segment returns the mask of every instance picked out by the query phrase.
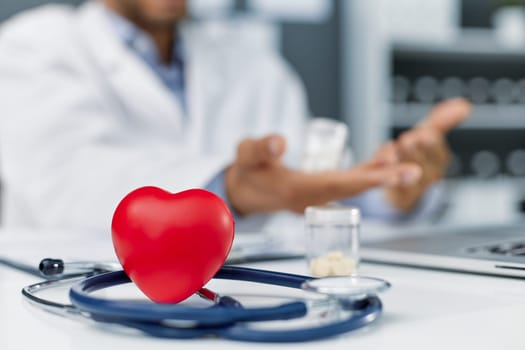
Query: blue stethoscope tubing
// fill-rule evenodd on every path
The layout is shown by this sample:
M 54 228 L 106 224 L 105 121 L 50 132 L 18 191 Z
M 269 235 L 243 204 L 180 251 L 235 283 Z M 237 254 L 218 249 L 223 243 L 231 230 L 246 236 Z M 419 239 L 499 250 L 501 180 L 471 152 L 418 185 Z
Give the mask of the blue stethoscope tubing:
M 128 276 L 122 270 L 95 275 L 87 278 L 74 285 L 70 290 L 69 297 L 73 305 L 96 321 L 118 324 L 137 329 L 156 337 L 184 339 L 213 336 L 234 340 L 258 342 L 294 342 L 314 340 L 337 335 L 355 330 L 371 324 L 378 319 L 382 311 L 381 300 L 375 296 L 369 296 L 357 302 L 348 304 L 351 316 L 334 322 L 300 329 L 270 330 L 250 327 L 249 322 L 293 319 L 306 316 L 308 309 L 305 302 L 297 301 L 273 307 L 247 308 L 239 306 L 229 306 L 218 304 L 208 308 L 196 308 L 187 306 L 124 300 L 113 300 L 93 296 L 91 292 L 131 282 Z M 246 281 L 300 289 L 304 282 L 312 279 L 312 277 L 233 266 L 223 266 L 214 278 Z M 186 324 L 176 325 L 181 321 Z

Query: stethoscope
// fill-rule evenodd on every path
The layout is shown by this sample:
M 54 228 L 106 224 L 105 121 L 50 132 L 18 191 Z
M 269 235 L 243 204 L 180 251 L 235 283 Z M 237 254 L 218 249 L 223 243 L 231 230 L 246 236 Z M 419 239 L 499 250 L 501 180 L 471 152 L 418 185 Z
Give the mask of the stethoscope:
M 93 292 L 132 282 L 118 264 L 91 262 L 65 263 L 61 260 L 45 259 L 39 265 L 40 274 L 49 280 L 23 287 L 22 293 L 31 303 L 48 311 L 68 317 L 119 325 L 135 329 L 156 337 L 183 339 L 205 337 L 218 337 L 235 340 L 259 342 L 293 342 L 314 340 L 342 334 L 368 326 L 377 321 L 382 312 L 382 303 L 376 294 L 389 288 L 390 284 L 382 279 L 360 276 L 316 278 L 293 274 L 233 266 L 223 266 L 213 278 L 220 279 L 246 281 L 298 289 L 323 295 L 321 299 L 317 298 L 289 302 L 277 306 L 261 307 L 246 307 L 233 297 L 220 295 L 202 287 L 197 294 L 214 302 L 213 306 L 204 308 L 177 304 L 159 304 L 137 300 L 116 300 L 93 295 Z M 279 329 L 256 326 L 268 321 L 302 319 L 318 307 L 329 307 L 337 310 L 336 316 L 313 325 L 290 329 Z M 42 298 L 38 295 L 41 291 L 73 283 L 69 291 L 70 305 Z M 0 263 L 29 272 L 30 268 L 1 258 Z

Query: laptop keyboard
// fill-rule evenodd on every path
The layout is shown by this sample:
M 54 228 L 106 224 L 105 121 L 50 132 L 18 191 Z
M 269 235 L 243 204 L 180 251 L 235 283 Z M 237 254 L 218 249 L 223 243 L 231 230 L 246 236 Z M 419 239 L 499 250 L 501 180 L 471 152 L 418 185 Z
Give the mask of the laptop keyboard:
M 478 247 L 468 249 L 468 252 L 473 253 L 487 253 L 495 255 L 516 256 L 525 256 L 525 241 L 520 241 L 516 242 L 509 242 L 494 244 Z

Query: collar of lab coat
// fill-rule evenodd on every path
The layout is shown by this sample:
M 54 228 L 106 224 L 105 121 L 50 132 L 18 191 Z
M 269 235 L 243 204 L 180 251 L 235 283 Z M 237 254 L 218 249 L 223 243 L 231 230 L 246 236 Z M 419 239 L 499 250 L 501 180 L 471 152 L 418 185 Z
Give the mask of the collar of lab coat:
M 154 115 L 159 118 L 163 118 L 168 128 L 179 130 L 183 128 L 184 112 L 180 103 L 177 99 L 156 74 L 135 54 L 121 42 L 111 25 L 102 4 L 96 1 L 90 1 L 81 6 L 78 13 L 78 26 L 86 51 L 86 55 L 90 55 L 89 59 L 96 65 L 103 81 L 107 81 L 117 96 L 127 103 L 129 110 L 138 111 L 148 108 L 142 115 Z M 187 69 L 183 74 L 188 75 Z M 188 94 L 192 87 L 188 87 Z

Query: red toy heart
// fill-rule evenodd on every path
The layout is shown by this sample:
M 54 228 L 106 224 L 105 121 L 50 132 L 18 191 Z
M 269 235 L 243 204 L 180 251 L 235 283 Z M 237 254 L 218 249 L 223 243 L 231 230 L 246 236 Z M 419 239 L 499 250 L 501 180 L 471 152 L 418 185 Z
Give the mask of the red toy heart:
M 185 299 L 197 291 L 213 277 L 224 263 L 232 245 L 234 234 L 234 223 L 232 215 L 226 204 L 214 194 L 205 190 L 193 189 L 173 194 L 156 187 L 143 187 L 129 193 L 118 205 L 114 214 L 112 224 L 112 239 L 117 256 L 127 275 L 151 300 L 161 303 L 175 303 Z

